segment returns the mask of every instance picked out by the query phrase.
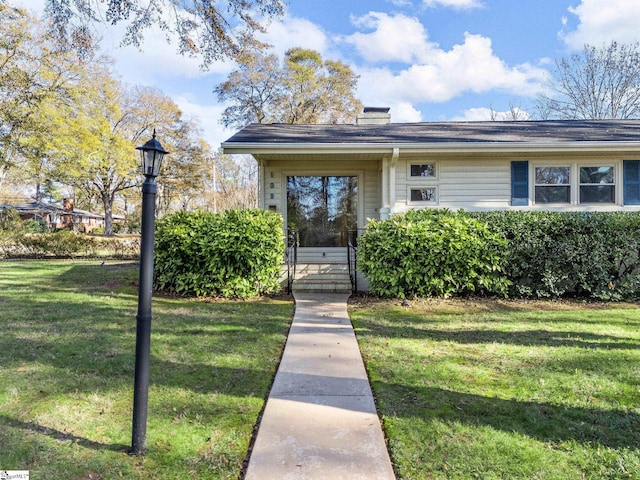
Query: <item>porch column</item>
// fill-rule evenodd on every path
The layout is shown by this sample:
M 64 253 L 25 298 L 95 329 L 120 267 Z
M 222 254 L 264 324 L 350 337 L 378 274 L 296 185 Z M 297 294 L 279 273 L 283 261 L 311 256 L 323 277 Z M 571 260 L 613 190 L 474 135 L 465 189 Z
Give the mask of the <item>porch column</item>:
M 390 214 L 390 201 L 389 178 L 389 158 L 386 154 L 382 159 L 381 198 L 381 202 L 382 204 L 379 213 L 381 220 L 385 220 L 389 218 Z
M 265 184 L 266 180 L 265 173 L 265 162 L 262 160 L 257 160 L 258 166 L 258 208 L 264 211 L 265 207 Z
M 390 202 L 389 216 L 391 216 L 395 213 L 396 195 L 396 167 L 399 155 L 399 148 L 394 148 L 393 151 L 389 168 L 389 204 Z

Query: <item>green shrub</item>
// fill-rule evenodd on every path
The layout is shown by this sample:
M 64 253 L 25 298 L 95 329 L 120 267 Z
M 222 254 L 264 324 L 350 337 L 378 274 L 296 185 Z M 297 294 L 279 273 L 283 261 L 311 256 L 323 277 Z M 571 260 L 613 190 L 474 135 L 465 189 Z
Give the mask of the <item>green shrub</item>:
M 447 296 L 472 292 L 505 295 L 508 290 L 508 281 L 502 272 L 505 261 L 506 241 L 498 234 L 491 232 L 486 223 L 473 218 L 464 212 L 425 209 L 411 211 L 404 215 L 398 215 L 384 221 L 372 221 L 358 241 L 358 265 L 369 282 L 371 292 L 378 295 L 403 298 L 409 296 Z
M 22 222 L 18 211 L 12 208 L 0 209 L 0 232 L 12 232 L 18 230 L 22 228 Z
M 0 212 L 0 257 L 5 257 L 20 249 L 19 245 L 20 239 L 24 234 L 24 227 L 18 212 L 14 209 L 2 209 Z
M 20 242 L 26 254 L 33 257 L 55 256 L 56 257 L 68 257 L 76 255 L 90 255 L 94 253 L 94 244 L 91 238 L 84 235 L 75 233 L 67 230 L 61 230 L 54 233 L 32 234 L 28 234 L 21 238 Z
M 640 214 L 616 212 L 529 212 L 510 211 L 500 212 L 473 213 L 474 217 L 487 222 L 492 230 L 500 233 L 509 241 L 508 262 L 505 272 L 512 283 L 511 294 L 517 296 L 546 297 L 559 297 L 565 295 L 577 295 L 603 300 L 617 300 L 636 296 L 640 287 L 640 266 L 638 254 L 640 246 Z
M 24 230 L 28 233 L 45 233 L 49 231 L 49 225 L 45 221 L 36 219 L 30 219 L 24 221 L 23 226 Z
M 274 212 L 248 209 L 230 211 L 219 214 L 204 212 L 180 212 L 167 216 L 158 222 L 156 237 L 155 287 L 159 289 L 186 295 L 218 295 L 228 297 L 236 296 L 244 298 L 279 290 L 280 264 L 283 258 L 284 242 L 281 216 Z

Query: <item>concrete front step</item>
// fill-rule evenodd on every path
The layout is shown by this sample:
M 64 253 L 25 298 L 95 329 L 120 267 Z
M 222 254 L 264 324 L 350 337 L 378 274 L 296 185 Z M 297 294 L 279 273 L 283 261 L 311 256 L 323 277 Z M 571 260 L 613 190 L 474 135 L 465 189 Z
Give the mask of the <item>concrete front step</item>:
M 292 287 L 294 291 L 316 292 L 350 293 L 352 288 L 347 266 L 343 264 L 301 264 L 297 266 L 295 280 Z

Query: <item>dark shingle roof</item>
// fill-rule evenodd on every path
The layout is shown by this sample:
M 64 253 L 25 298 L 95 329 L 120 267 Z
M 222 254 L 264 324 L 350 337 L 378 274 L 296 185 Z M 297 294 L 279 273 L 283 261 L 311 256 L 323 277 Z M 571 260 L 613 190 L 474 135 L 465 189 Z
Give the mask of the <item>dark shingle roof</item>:
M 403 144 L 492 143 L 496 144 L 515 143 L 534 143 L 549 144 L 571 142 L 640 142 L 640 120 L 602 120 L 598 121 L 529 121 L 499 122 L 495 121 L 479 122 L 394 123 L 383 125 L 302 125 L 280 124 L 250 124 L 222 144 L 224 148 L 240 147 L 244 144 L 260 144 L 276 146 L 287 144 L 341 144 L 345 145 L 370 144 Z

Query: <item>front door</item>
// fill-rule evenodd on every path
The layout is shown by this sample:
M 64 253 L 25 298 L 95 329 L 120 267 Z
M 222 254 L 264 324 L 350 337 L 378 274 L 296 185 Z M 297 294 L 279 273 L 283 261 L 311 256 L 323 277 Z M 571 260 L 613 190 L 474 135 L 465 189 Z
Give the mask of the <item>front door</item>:
M 346 247 L 348 232 L 357 230 L 358 221 L 357 216 L 358 204 L 358 176 L 287 176 L 287 225 L 290 230 L 294 229 L 299 233 L 299 247 Z

